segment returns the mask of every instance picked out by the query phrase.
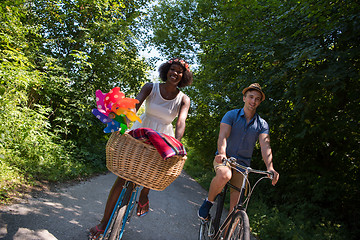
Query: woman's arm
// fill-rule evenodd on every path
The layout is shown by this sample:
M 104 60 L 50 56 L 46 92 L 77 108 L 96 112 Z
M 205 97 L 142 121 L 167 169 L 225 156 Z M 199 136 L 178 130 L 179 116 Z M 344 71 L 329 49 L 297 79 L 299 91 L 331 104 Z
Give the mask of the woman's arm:
M 185 122 L 187 118 L 189 109 L 190 107 L 190 98 L 186 95 L 184 95 L 182 99 L 182 101 L 179 112 L 178 118 L 176 124 L 175 134 L 175 138 L 180 141 L 184 134 L 185 130 L 186 123 Z
M 153 83 L 146 83 L 141 89 L 136 98 L 136 99 L 140 102 L 136 104 L 135 109 L 131 109 L 134 113 L 138 113 L 137 112 L 147 97 L 151 92 L 153 85 Z M 127 126 L 129 127 L 129 125 L 131 121 L 126 117 Z
M 146 83 L 141 89 L 137 96 L 136 95 L 136 99 L 140 102 L 137 104 L 136 105 L 136 112 L 137 112 L 139 108 L 140 108 L 142 104 L 151 92 L 153 87 L 153 83 Z

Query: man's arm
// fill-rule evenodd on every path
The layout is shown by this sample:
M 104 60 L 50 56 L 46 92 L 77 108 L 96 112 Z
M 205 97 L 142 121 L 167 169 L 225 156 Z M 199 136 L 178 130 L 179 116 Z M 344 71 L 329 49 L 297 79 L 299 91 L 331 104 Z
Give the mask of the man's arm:
M 217 145 L 218 145 L 218 154 L 219 155 L 215 156 L 215 160 L 219 163 L 221 163 L 224 158 L 226 158 L 226 151 L 227 143 L 227 139 L 230 135 L 231 131 L 231 126 L 225 123 L 221 123 L 220 125 L 220 129 L 219 134 Z
M 273 165 L 272 158 L 273 160 L 272 151 L 270 145 L 270 138 L 269 134 L 260 134 L 259 137 L 259 141 L 261 148 L 262 157 L 267 168 L 267 171 L 272 172 L 274 173 L 274 177 L 272 181 L 272 185 L 275 185 L 277 182 L 279 178 L 279 174 L 274 170 Z

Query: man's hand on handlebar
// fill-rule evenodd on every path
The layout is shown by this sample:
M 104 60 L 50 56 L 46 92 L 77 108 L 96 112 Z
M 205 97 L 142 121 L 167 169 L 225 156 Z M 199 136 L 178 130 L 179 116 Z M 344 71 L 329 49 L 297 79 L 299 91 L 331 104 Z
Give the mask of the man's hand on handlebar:
M 273 174 L 272 181 L 272 185 L 275 186 L 279 179 L 279 174 L 273 169 L 267 171 L 274 173 Z
M 225 154 L 219 154 L 215 156 L 215 161 L 218 163 L 222 163 L 224 159 L 226 159 L 227 158 Z

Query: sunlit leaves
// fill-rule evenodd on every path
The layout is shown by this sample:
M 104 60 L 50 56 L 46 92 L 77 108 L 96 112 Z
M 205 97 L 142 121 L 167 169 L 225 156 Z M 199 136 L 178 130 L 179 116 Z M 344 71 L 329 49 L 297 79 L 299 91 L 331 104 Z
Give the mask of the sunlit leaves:
M 216 142 L 216 127 L 223 113 L 231 109 L 243 106 L 241 90 L 251 82 L 259 82 L 263 87 L 267 97 L 257 111 L 270 123 L 272 143 L 276 168 L 284 174 L 285 181 L 277 188 L 288 192 L 295 186 L 286 184 L 288 175 L 293 174 L 300 180 L 301 174 L 311 172 L 315 181 L 316 177 L 330 180 L 341 174 L 341 179 L 336 182 L 339 192 L 334 192 L 333 186 L 324 186 L 324 192 L 329 191 L 335 200 L 331 203 L 333 211 L 338 213 L 351 229 L 359 229 L 349 219 L 360 215 L 359 211 L 354 211 L 356 205 L 352 204 L 345 208 L 344 194 L 355 202 L 357 198 L 355 192 L 359 192 L 359 150 L 359 133 L 360 91 L 359 36 L 360 6 L 357 1 L 316 1 L 312 0 L 300 1 L 248 1 L 244 0 L 228 1 L 215 1 L 211 0 L 191 1 L 161 1 L 154 12 L 158 14 L 153 25 L 155 46 L 168 54 L 192 51 L 199 66 L 194 83 L 194 91 L 188 91 L 194 105 L 187 129 L 191 129 L 188 142 L 202 149 L 214 152 L 214 147 L 210 148 L 209 139 Z M 199 151 L 205 157 L 203 165 L 207 165 L 209 153 L 205 151 Z M 318 200 L 318 207 L 322 204 L 331 204 L 325 199 Z M 207 125 L 200 128 L 198 123 L 206 119 Z M 254 160 L 255 166 L 263 167 L 263 162 Z M 298 193 L 297 199 L 301 198 L 301 188 Z M 259 153 L 255 151 L 256 157 L 260 158 Z M 197 130 L 205 134 L 196 134 Z M 192 20 L 186 21 L 190 15 Z M 349 181 L 355 183 L 348 186 Z M 278 203 L 284 201 L 279 198 Z M 199 47 L 194 49 L 191 45 Z
M 107 92 L 116 85 L 129 95 L 135 94 L 145 80 L 145 71 L 148 65 L 138 56 L 136 19 L 141 13 L 141 8 L 148 2 L 141 0 L 126 1 L 110 0 L 33 0 L 27 1 L 0 1 L 0 84 L 0 101 L 1 125 L 0 143 L 6 154 L 1 149 L 2 159 L 6 159 L 7 163 L 14 166 L 23 174 L 41 179 L 57 180 L 61 178 L 77 177 L 88 170 L 86 166 L 96 166 L 96 171 L 104 170 L 104 149 L 107 137 L 102 131 L 102 127 L 90 112 L 95 106 L 95 90 L 100 89 Z

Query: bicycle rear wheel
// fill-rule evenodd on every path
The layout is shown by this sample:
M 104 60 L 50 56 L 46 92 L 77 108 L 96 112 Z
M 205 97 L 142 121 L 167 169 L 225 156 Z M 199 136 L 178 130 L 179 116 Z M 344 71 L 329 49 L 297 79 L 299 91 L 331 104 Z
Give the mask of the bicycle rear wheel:
M 209 230 L 211 223 L 211 218 L 207 221 L 205 221 L 201 220 L 201 224 L 200 224 L 198 240 L 207 240 L 212 239 L 209 236 L 210 232 Z
M 130 198 L 132 194 L 134 187 L 135 187 L 134 183 L 130 182 L 129 182 L 125 193 L 121 204 L 117 211 L 114 215 L 113 220 L 114 222 L 109 230 L 110 231 L 110 235 L 109 240 L 115 240 L 119 239 L 119 235 L 120 235 L 122 231 L 123 223 L 126 222 L 125 215 L 127 209 L 129 205 Z
M 231 221 L 225 238 L 223 239 L 230 240 L 250 240 L 250 228 L 248 216 L 244 210 L 239 210 L 233 217 Z

